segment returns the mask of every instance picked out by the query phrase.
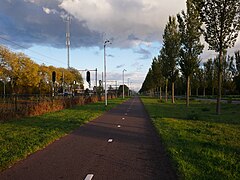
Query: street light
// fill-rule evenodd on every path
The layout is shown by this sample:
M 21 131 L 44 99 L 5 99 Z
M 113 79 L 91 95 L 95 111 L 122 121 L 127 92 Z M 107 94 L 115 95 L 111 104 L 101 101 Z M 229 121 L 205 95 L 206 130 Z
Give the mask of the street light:
M 124 98 L 124 72 L 128 70 L 124 69 L 123 72 L 123 100 Z
M 107 86 L 106 81 L 107 83 L 106 76 L 106 48 L 107 44 L 111 44 L 112 43 L 108 40 L 105 40 L 104 45 L 104 72 L 105 86 L 105 106 L 107 106 Z
M 128 78 L 128 98 L 130 95 L 130 78 Z
M 129 88 L 129 90 L 132 84 L 132 82 L 130 82 Z M 128 94 L 132 96 L 132 91 Z

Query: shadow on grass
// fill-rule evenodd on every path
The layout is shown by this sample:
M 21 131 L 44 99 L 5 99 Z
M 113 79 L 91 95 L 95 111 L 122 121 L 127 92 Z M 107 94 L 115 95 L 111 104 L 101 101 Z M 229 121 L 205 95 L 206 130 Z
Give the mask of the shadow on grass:
M 97 103 L 85 105 L 83 106 L 76 106 L 72 108 L 59 111 L 45 114 L 40 116 L 21 118 L 23 119 L 9 121 L 1 124 L 8 124 L 17 127 L 25 126 L 35 128 L 41 128 L 46 130 L 47 131 L 52 130 L 56 130 L 61 133 L 68 133 L 83 124 L 95 118 L 96 118 L 105 112 L 109 110 L 118 104 L 119 103 L 112 103 L 106 108 L 102 102 Z
M 152 118 L 175 118 L 181 120 L 181 119 L 186 120 L 196 120 L 208 122 L 214 122 L 228 124 L 240 124 L 240 105 L 226 104 L 222 104 L 221 107 L 221 115 L 217 115 L 215 111 L 215 106 L 217 106 L 213 103 L 195 102 L 194 102 L 188 107 L 187 108 L 183 101 L 179 101 L 178 100 L 176 104 L 166 103 L 161 103 L 159 102 L 155 99 L 147 100 L 149 99 L 143 99 L 144 103 Z
M 154 126 L 164 141 L 164 143 L 170 153 L 173 160 L 177 165 L 177 168 L 184 179 L 238 179 L 240 174 L 239 170 L 240 164 L 239 134 L 240 122 L 240 105 L 222 104 L 222 115 L 216 115 L 215 110 L 215 104 L 199 102 L 192 102 L 188 108 L 185 105 L 183 101 L 179 101 L 175 104 L 167 103 L 160 103 L 156 100 L 147 98 L 143 100 L 147 110 L 152 118 Z
M 19 160 L 24 158 L 28 155 L 38 150 L 43 148 L 54 141 L 73 131 L 78 128 L 85 123 L 96 118 L 101 115 L 106 111 L 110 109 L 123 102 L 122 100 L 111 100 L 108 107 L 106 109 L 103 102 L 99 102 L 94 104 L 90 104 L 82 106 L 77 106 L 70 109 L 66 109 L 61 111 L 49 113 L 40 116 L 30 117 L 0 123 L 0 171 L 6 168 L 10 165 Z

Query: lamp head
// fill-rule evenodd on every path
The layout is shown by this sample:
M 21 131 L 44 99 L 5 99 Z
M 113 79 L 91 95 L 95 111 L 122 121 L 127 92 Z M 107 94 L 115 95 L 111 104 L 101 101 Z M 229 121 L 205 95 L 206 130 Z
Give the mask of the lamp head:
M 107 40 L 104 41 L 104 46 L 106 46 L 108 44 L 112 44 L 112 42 L 111 41 L 107 39 Z

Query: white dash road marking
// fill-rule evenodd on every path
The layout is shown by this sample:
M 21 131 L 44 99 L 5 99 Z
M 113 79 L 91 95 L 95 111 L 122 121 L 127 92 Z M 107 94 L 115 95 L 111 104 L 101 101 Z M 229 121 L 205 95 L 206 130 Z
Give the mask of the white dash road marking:
M 108 143 L 112 143 L 113 141 L 113 139 L 108 139 Z
M 92 179 L 94 175 L 92 174 L 88 174 L 85 178 L 84 180 L 91 180 Z

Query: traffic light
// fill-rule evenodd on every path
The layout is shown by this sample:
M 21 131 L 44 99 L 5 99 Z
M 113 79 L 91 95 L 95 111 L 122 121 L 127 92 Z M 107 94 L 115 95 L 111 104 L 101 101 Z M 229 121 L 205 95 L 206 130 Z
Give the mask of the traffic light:
M 52 82 L 55 83 L 56 79 L 56 72 L 54 70 L 52 73 Z
M 90 83 L 90 71 L 87 71 L 86 81 L 89 83 Z

